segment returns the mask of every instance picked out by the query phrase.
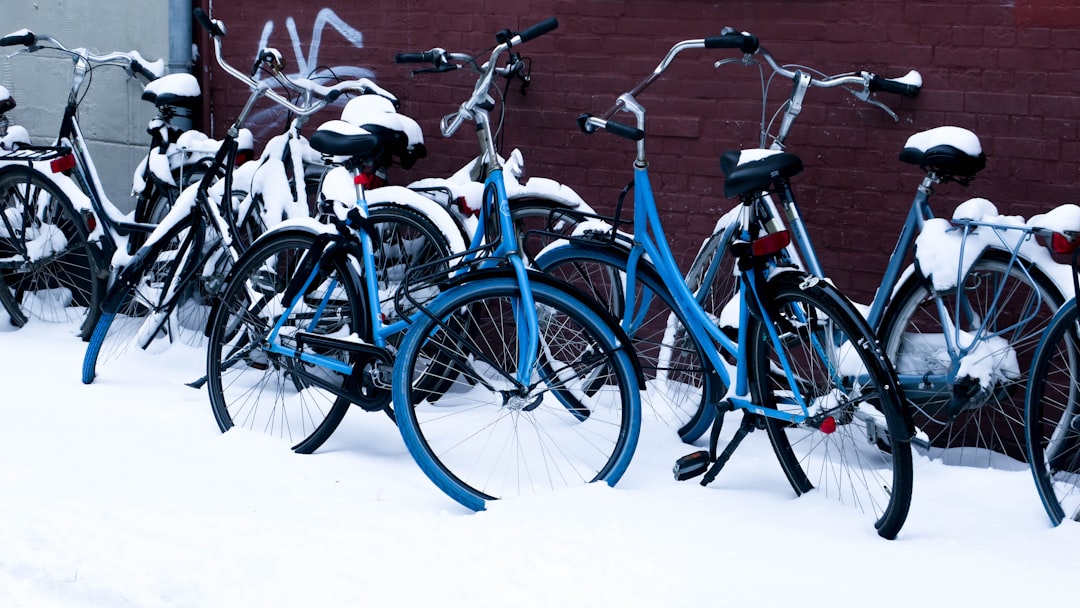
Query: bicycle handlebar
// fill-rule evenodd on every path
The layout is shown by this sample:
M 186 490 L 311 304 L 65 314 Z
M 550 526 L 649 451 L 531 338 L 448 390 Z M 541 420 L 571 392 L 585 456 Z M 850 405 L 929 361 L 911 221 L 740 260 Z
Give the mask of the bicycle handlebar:
M 738 49 L 744 53 L 753 54 L 759 49 L 760 45 L 757 37 L 747 32 L 738 32 L 729 27 L 723 29 L 720 36 L 705 38 L 703 41 L 704 48 L 711 49 L 723 48 Z
M 298 105 L 291 100 L 272 90 L 265 84 L 245 74 L 226 62 L 222 54 L 221 38 L 225 36 L 225 25 L 220 21 L 212 18 L 198 6 L 194 11 L 195 18 L 209 33 L 214 43 L 216 60 L 225 72 L 247 85 L 253 92 L 257 91 L 277 104 L 300 116 L 310 116 L 338 99 L 342 94 L 351 93 L 365 94 L 374 93 L 389 99 L 396 106 L 399 102 L 394 95 L 365 78 L 339 82 L 330 86 L 320 85 L 304 78 L 291 78 L 283 73 L 284 62 L 276 49 L 268 48 L 260 50 L 253 72 L 262 64 L 267 66 L 279 82 L 293 90 L 305 94 L 305 105 Z M 320 98 L 312 103 L 308 101 L 309 95 Z
M 588 113 L 584 113 L 579 116 L 577 120 L 581 131 L 587 134 L 593 133 L 599 129 L 603 129 L 615 135 L 634 141 L 641 141 L 645 136 L 645 132 L 638 128 L 619 122 L 598 118 Z
M 516 73 L 515 68 L 497 68 L 498 57 L 511 48 L 557 29 L 558 23 L 557 18 L 551 17 L 535 24 L 517 33 L 505 30 L 496 35 L 497 44 L 492 50 L 488 61 L 480 67 L 480 75 L 468 100 L 461 104 L 457 112 L 444 116 L 440 123 L 440 131 L 445 138 L 451 136 L 466 119 L 473 119 L 475 109 L 491 109 L 488 93 L 494 74 L 500 74 L 509 77 Z M 428 51 L 420 52 L 400 52 L 395 55 L 395 63 L 429 63 L 434 67 L 426 72 L 439 72 L 450 71 L 462 68 L 465 63 L 474 63 L 474 56 L 458 53 L 452 53 L 437 47 Z M 421 70 L 413 73 L 425 72 Z
M 918 72 L 912 70 L 904 77 L 897 79 L 891 79 L 883 78 L 877 75 L 872 75 L 868 87 L 871 92 L 876 92 L 878 91 L 896 94 L 909 98 L 913 98 L 917 96 L 921 89 L 921 84 L 908 83 L 902 82 L 913 74 L 918 75 Z
M 30 30 L 23 29 L 0 38 L 0 46 L 33 46 L 36 42 L 37 38 Z
M 23 46 L 25 52 L 33 52 L 43 49 L 52 49 L 72 56 L 76 61 L 83 60 L 90 66 L 114 66 L 123 68 L 133 75 L 141 76 L 149 82 L 164 75 L 164 60 L 148 61 L 138 51 L 116 52 L 101 54 L 93 53 L 84 48 L 69 49 L 52 36 L 35 33 L 25 28 L 4 36 L 0 40 L 0 47 L 15 46 Z M 47 43 L 46 47 L 41 45 Z
M 518 34 L 515 39 L 511 39 L 508 43 L 509 47 L 529 41 L 558 28 L 558 22 L 555 17 L 551 17 L 527 28 Z

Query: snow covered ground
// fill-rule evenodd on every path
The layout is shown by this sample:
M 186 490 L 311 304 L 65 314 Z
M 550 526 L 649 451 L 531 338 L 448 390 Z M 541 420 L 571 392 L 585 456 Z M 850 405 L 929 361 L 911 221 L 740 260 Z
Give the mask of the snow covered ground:
M 440 493 L 416 468 L 388 418 L 354 410 L 331 441 L 313 456 L 296 455 L 274 440 L 242 431 L 219 434 L 204 393 L 182 385 L 202 373 L 202 351 L 176 346 L 156 355 L 138 353 L 121 369 L 113 365 L 90 387 L 79 382 L 83 348 L 70 326 L 37 323 L 21 330 L 0 332 L 0 604 L 5 607 L 428 606 L 672 606 L 676 605 L 969 606 L 1073 605 L 1080 599 L 1075 579 L 1080 556 L 1080 524 L 1050 528 L 1027 469 L 995 470 L 949 467 L 917 457 L 912 512 L 897 541 L 882 541 L 859 513 L 811 496 L 795 499 L 763 436 L 751 436 L 711 487 L 671 479 L 673 460 L 691 450 L 658 424 L 645 427 L 634 463 L 617 488 L 595 485 L 543 496 L 494 503 L 486 513 L 468 513 Z M 0 311 L 0 328 L 10 327 Z

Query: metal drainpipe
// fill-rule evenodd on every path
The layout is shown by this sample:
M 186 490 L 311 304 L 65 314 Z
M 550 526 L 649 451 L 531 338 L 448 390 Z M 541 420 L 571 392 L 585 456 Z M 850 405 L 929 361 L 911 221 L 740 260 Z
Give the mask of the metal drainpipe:
M 192 73 L 192 34 L 193 6 L 191 0 L 168 0 L 168 73 Z M 176 120 L 177 126 L 189 130 L 192 126 L 190 119 Z

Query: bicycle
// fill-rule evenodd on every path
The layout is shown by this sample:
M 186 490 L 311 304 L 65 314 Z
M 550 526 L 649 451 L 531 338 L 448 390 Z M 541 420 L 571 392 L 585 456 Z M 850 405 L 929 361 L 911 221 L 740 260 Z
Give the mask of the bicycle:
M 723 329 L 686 284 L 664 235 L 649 178 L 646 150 L 646 110 L 636 97 L 664 73 L 679 53 L 689 49 L 737 49 L 747 56 L 759 51 L 757 37 L 726 28 L 719 37 L 681 41 L 672 47 L 654 71 L 601 116 L 582 114 L 578 125 L 587 134 L 601 129 L 636 142 L 633 178 L 620 200 L 633 190 L 633 234 L 624 233 L 603 222 L 587 222 L 570 238 L 554 244 L 536 257 L 542 270 L 593 287 L 607 280 L 608 289 L 598 291 L 634 340 L 640 359 L 643 342 L 639 333 L 654 302 L 663 307 L 661 330 L 672 349 L 641 365 L 652 366 L 666 384 L 690 387 L 691 406 L 682 421 L 684 437 L 712 425 L 710 449 L 679 459 L 674 472 L 679 480 L 705 474 L 702 484 L 711 483 L 749 432 L 764 428 L 786 476 L 799 496 L 815 489 L 826 497 L 855 506 L 873 517 L 878 534 L 891 540 L 900 531 L 910 507 L 912 479 L 911 431 L 904 417 L 901 395 L 888 360 L 865 320 L 831 283 L 783 263 L 788 232 L 763 226 L 763 189 L 774 177 L 765 172 L 757 182 L 727 180 L 725 188 L 739 198 L 734 231 L 728 232 L 725 248 L 739 271 L 733 275 L 738 284 L 732 309 L 737 318 L 733 332 Z M 741 424 L 722 452 L 716 454 L 723 415 L 736 409 L 743 413 Z M 619 110 L 633 114 L 637 124 L 628 126 L 610 119 Z
M 1053 261 L 1020 219 L 999 215 L 995 206 L 984 199 L 972 199 L 956 207 L 950 220 L 935 217 L 929 201 L 935 185 L 952 182 L 967 186 L 986 163 L 977 135 L 956 127 L 940 127 L 911 135 L 900 154 L 900 160 L 925 171 L 872 303 L 863 311 L 898 373 L 910 417 L 919 432 L 912 442 L 920 451 L 947 463 L 974 466 L 1014 466 L 999 455 L 1023 461 L 1022 397 L 1030 356 L 1052 313 L 1062 304 L 1067 270 Z M 741 62 L 757 66 L 761 57 L 774 75 L 793 81 L 791 96 L 783 108 L 783 121 L 769 148 L 726 153 L 720 162 L 728 184 L 751 181 L 767 187 L 766 175 L 774 170 L 791 178 L 803 168 L 798 157 L 782 150 L 810 87 L 838 88 L 896 115 L 870 95 L 877 90 L 914 97 L 922 83 L 916 72 L 892 81 L 864 71 L 827 76 L 801 66 L 788 69 L 763 50 Z M 720 319 L 734 284 L 724 254 L 727 233 L 736 229 L 729 216 L 721 219 L 690 267 L 688 278 L 700 301 Z M 820 277 L 825 277 L 789 181 L 784 181 L 767 200 L 763 222 L 783 223 L 785 217 L 792 236 L 785 261 Z M 766 147 L 769 130 L 763 122 L 760 146 Z
M 367 132 L 337 120 L 323 126 L 310 139 L 314 148 L 350 158 L 333 172 L 333 192 L 326 193 L 332 227 L 314 238 L 284 229 L 269 233 L 238 262 L 213 319 L 208 356 L 209 394 L 221 429 L 242 425 L 288 437 L 296 451 L 313 451 L 331 434 L 350 405 L 392 414 L 413 457 L 436 486 L 469 509 L 482 510 L 488 499 L 597 480 L 615 484 L 624 472 L 635 449 L 640 416 L 635 368 L 607 314 L 574 290 L 528 270 L 519 249 L 489 117 L 488 90 L 502 53 L 557 27 L 554 18 L 522 31 L 500 33 L 468 99 L 441 123 L 442 135 L 450 137 L 466 119 L 476 125 L 487 175 L 479 229 L 467 251 L 426 264 L 401 265 L 390 275 L 380 272 L 373 241 L 379 230 L 367 213 L 366 187 L 355 177 L 372 153 L 385 144 L 386 131 Z M 469 471 L 448 459 L 431 424 L 465 418 L 471 433 L 478 431 L 468 414 L 488 416 L 484 436 L 507 448 L 520 467 L 512 471 Z M 475 61 L 469 56 L 438 50 L 396 55 L 400 63 Z M 495 329 L 509 331 L 504 342 L 475 343 Z M 470 462 L 506 466 L 497 454 Z M 522 437 L 504 424 L 512 419 L 522 422 Z M 469 451 L 468 441 L 456 441 L 458 453 Z M 325 407 L 317 412 L 312 404 L 321 394 Z M 483 346 L 499 347 L 499 353 L 485 352 Z
M 519 235 L 573 231 L 578 214 L 593 214 L 593 210 L 580 195 L 569 186 L 554 179 L 534 176 L 522 181 L 526 171 L 522 152 L 516 147 L 503 161 L 503 177 L 511 210 Z M 406 186 L 432 198 L 447 208 L 458 222 L 463 238 L 469 240 L 476 233 L 481 209 L 486 166 L 477 156 L 448 178 L 425 178 L 411 182 Z M 511 51 L 505 64 L 496 68 L 495 74 L 505 80 L 502 87 L 492 86 L 498 100 L 499 114 L 494 127 L 496 146 L 501 149 L 505 136 L 505 126 L 509 93 L 512 84 L 519 84 L 522 96 L 531 84 L 532 59 Z M 443 72 L 471 66 L 475 72 L 475 64 L 464 61 L 459 64 L 444 63 L 431 68 L 418 70 L 414 74 Z M 531 239 L 521 244 L 530 259 L 545 245 L 545 241 L 535 242 Z M 369 203 L 379 200 L 379 191 L 370 193 Z
M 1052 524 L 1056 526 L 1067 520 L 1080 521 L 1080 391 L 1080 357 L 1080 324 L 1078 320 L 1076 295 L 1080 295 L 1076 271 L 1080 257 L 1080 207 L 1069 204 L 1030 219 L 1028 225 L 1048 239 L 1054 252 L 1071 256 L 1074 297 L 1060 307 L 1048 324 L 1035 351 L 1025 397 L 1024 420 L 1026 455 L 1041 501 Z
M 80 336 L 88 337 L 104 294 L 103 278 L 107 276 L 107 261 L 116 250 L 126 247 L 128 236 L 148 233 L 149 226 L 124 217 L 104 194 L 78 122 L 78 109 L 94 69 L 101 67 L 120 67 L 139 83 L 158 81 L 157 89 L 150 89 L 160 114 L 150 123 L 151 152 L 164 143 L 161 139 L 182 132 L 172 126 L 171 119 L 198 98 L 189 98 L 187 83 L 179 83 L 176 76 L 162 76 L 163 61 L 149 62 L 135 51 L 96 54 L 83 49 L 69 49 L 54 38 L 23 29 L 0 38 L 0 46 L 23 46 L 16 54 L 46 50 L 68 55 L 72 60 L 72 84 L 55 146 L 33 146 L 24 127 L 13 127 L 0 152 L 0 195 L 3 205 L 4 224 L 0 242 L 0 297 L 15 326 L 22 326 L 32 318 L 62 322 L 81 320 Z M 137 188 L 136 216 L 142 217 L 162 199 L 174 199 L 178 190 L 171 175 L 164 178 L 156 170 Z M 10 102 L 0 115 L 15 107 L 13 98 Z
M 233 183 L 239 135 L 255 101 L 266 98 L 300 116 L 312 115 L 347 92 L 363 93 L 371 89 L 368 81 L 347 81 L 326 87 L 307 81 L 291 81 L 289 86 L 305 91 L 303 105 L 298 105 L 225 62 L 221 54 L 220 40 L 225 30 L 218 28 L 214 39 L 216 60 L 225 71 L 245 84 L 250 90 L 248 101 L 224 137 L 216 154 L 200 180 L 183 191 L 167 214 L 132 255 L 114 254 L 111 285 L 102 305 L 102 313 L 90 337 L 83 363 L 82 378 L 84 383 L 93 382 L 102 359 L 115 359 L 132 345 L 145 349 L 159 340 L 164 344 L 177 339 L 182 332 L 198 336 L 205 334 L 210 314 L 227 274 L 245 243 L 240 236 L 257 232 L 259 227 L 244 228 L 253 217 L 250 213 L 239 228 L 233 215 Z M 281 54 L 273 49 L 262 49 L 252 71 L 266 68 L 283 80 Z M 197 11 L 196 17 L 210 25 L 204 13 Z M 302 216 L 308 216 L 305 203 Z

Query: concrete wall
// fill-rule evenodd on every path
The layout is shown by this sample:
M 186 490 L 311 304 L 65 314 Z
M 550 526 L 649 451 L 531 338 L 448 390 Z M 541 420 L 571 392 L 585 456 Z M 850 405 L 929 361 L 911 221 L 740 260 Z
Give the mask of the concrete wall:
M 87 0 L 3 0 L 0 12 L 0 35 L 25 28 L 54 37 L 69 48 L 85 47 L 97 53 L 138 50 L 147 60 L 168 59 L 168 36 L 167 3 L 163 1 L 117 0 L 102 2 Z M 80 121 L 109 198 L 121 211 L 131 209 L 131 177 L 136 164 L 145 154 L 149 138 L 145 131 L 147 123 L 154 115 L 153 105 L 140 100 L 142 89 L 119 68 L 95 70 L 87 95 L 80 107 Z M 26 126 L 36 143 L 51 143 L 55 137 L 71 85 L 71 62 L 63 55 L 44 51 L 8 57 L 16 47 L 0 48 L 0 83 L 11 91 L 18 105 L 10 115 L 13 123 Z

